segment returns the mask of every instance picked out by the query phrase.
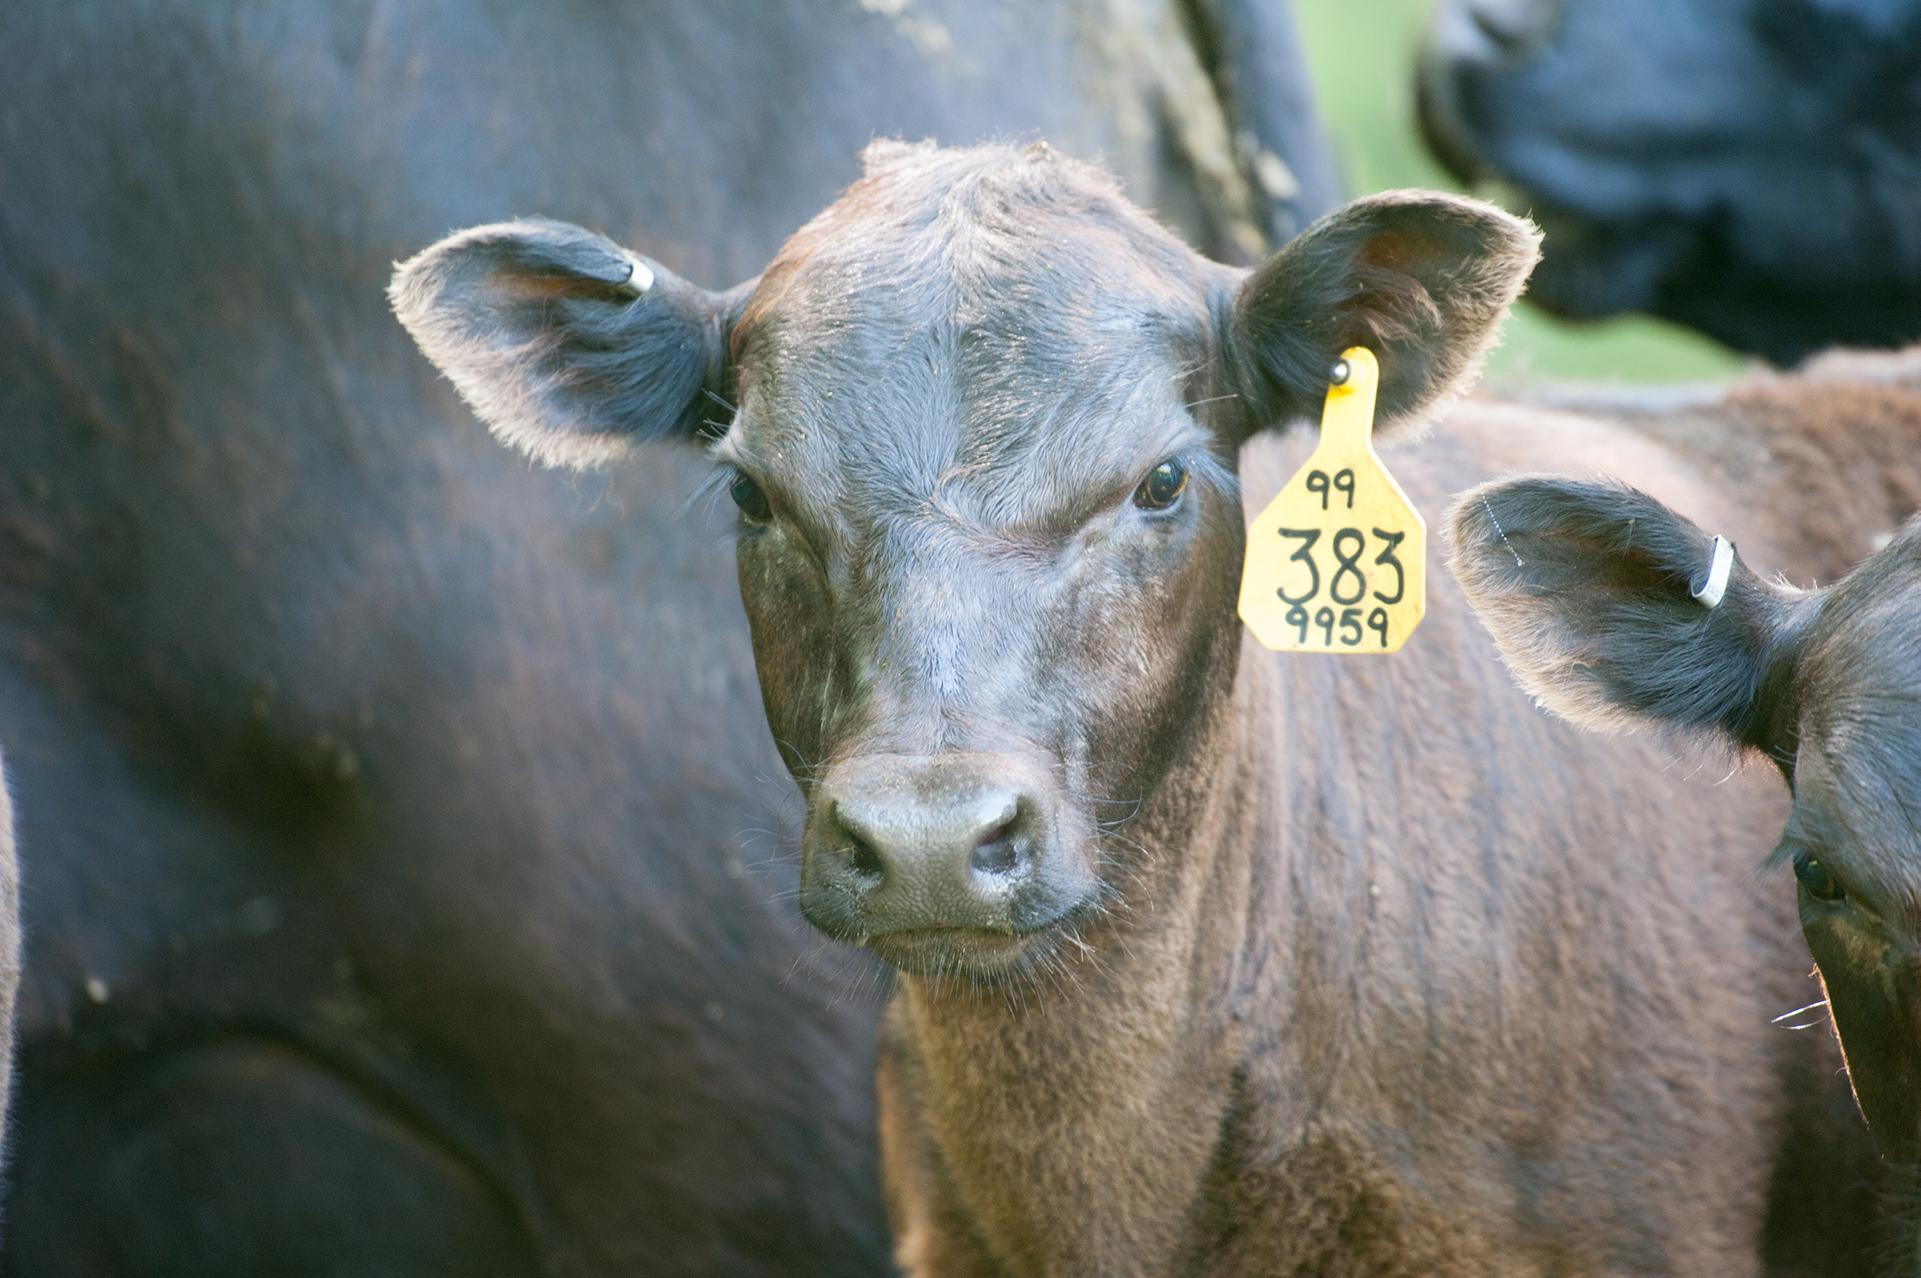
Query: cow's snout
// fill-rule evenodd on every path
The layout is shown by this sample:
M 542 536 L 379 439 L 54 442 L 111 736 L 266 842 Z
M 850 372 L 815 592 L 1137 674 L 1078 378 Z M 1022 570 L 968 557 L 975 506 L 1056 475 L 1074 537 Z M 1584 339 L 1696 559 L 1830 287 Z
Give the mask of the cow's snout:
M 843 845 L 851 870 L 877 892 L 893 888 L 911 895 L 922 889 L 938 895 L 947 879 L 959 879 L 963 893 L 974 887 L 974 876 L 987 875 L 999 879 L 1018 874 L 1026 863 L 1031 839 L 1033 800 L 1007 788 L 989 788 L 926 800 L 885 785 L 851 789 L 829 800 L 829 831 L 835 842 Z M 1004 881 L 977 885 L 990 895 L 1005 889 Z
M 1092 876 L 1046 768 L 1019 755 L 948 754 L 931 756 L 867 755 L 832 767 L 814 792 L 802 886 L 802 911 L 818 926 L 836 937 L 863 942 L 902 967 L 921 969 L 1013 955 L 1024 937 L 1060 921 L 1093 896 Z

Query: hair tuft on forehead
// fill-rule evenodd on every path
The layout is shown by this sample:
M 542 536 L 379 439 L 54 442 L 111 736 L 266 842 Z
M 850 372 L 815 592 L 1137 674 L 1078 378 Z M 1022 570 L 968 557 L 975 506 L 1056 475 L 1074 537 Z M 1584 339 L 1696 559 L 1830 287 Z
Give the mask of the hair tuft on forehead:
M 786 327 L 790 316 L 804 313 L 807 333 L 817 336 L 852 325 L 854 311 L 877 305 L 890 307 L 897 322 L 920 326 L 948 317 L 965 322 L 962 309 L 1004 310 L 1022 315 L 1038 331 L 1060 320 L 1063 304 L 1075 316 L 1096 321 L 1126 312 L 1125 298 L 1158 297 L 1165 309 L 1202 312 L 1204 260 L 1179 238 L 1129 201 L 1116 178 L 1102 167 L 1074 159 L 1044 144 L 940 148 L 930 144 L 880 139 L 863 152 L 864 174 L 781 247 L 750 298 L 733 337 L 736 359 L 762 335 Z

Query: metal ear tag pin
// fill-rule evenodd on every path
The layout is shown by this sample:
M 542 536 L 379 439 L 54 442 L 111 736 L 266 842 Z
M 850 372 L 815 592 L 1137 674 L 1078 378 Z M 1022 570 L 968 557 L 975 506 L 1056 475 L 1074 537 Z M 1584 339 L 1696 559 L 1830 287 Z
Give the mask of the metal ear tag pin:
M 1708 571 L 1705 582 L 1698 587 L 1691 586 L 1691 596 L 1704 607 L 1711 610 L 1719 606 L 1724 598 L 1733 562 L 1733 546 L 1724 536 L 1716 535 L 1713 540 Z
M 629 256 L 627 260 L 629 275 L 617 287 L 637 297 L 645 295 L 652 290 L 655 282 L 654 272 L 648 265 L 637 257 Z

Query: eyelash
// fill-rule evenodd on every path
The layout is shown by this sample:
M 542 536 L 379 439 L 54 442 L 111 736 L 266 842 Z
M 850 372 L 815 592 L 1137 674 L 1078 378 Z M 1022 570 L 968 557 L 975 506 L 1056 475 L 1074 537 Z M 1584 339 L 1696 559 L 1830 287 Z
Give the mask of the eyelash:
M 737 467 L 729 467 L 730 474 L 726 475 L 726 485 L 731 499 L 747 524 L 757 526 L 767 523 L 772 517 L 772 505 L 763 487 L 751 476 Z

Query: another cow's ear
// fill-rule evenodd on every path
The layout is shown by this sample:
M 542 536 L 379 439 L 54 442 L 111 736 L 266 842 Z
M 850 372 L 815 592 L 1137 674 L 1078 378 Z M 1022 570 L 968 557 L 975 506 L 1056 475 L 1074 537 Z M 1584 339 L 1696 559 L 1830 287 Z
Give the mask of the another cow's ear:
M 546 464 L 591 468 L 623 456 L 635 440 L 696 436 L 706 413 L 703 390 L 716 390 L 726 367 L 729 334 L 752 284 L 718 295 L 683 281 L 657 264 L 581 227 L 544 220 L 525 220 L 474 227 L 443 240 L 397 266 L 388 294 L 400 322 L 499 438 Z
M 1237 376 L 1258 427 L 1317 412 L 1339 352 L 1356 344 L 1372 348 L 1382 364 L 1376 411 L 1379 426 L 1420 415 L 1470 383 L 1501 319 L 1518 295 L 1538 258 L 1540 236 L 1531 224 L 1479 201 L 1428 191 L 1393 191 L 1353 202 L 1323 217 L 1245 278 L 1232 302 L 1229 341 Z
M 1763 581 L 1729 552 L 1723 585 L 1714 578 L 1715 539 L 1653 499 L 1626 486 L 1529 477 L 1489 484 L 1460 497 L 1449 514 L 1453 570 L 1520 684 L 1548 709 L 1581 725 L 1608 731 L 1650 726 L 1682 732 L 1719 731 L 1740 744 L 1765 747 L 1773 740 L 1776 707 L 1798 614 L 1792 592 Z

